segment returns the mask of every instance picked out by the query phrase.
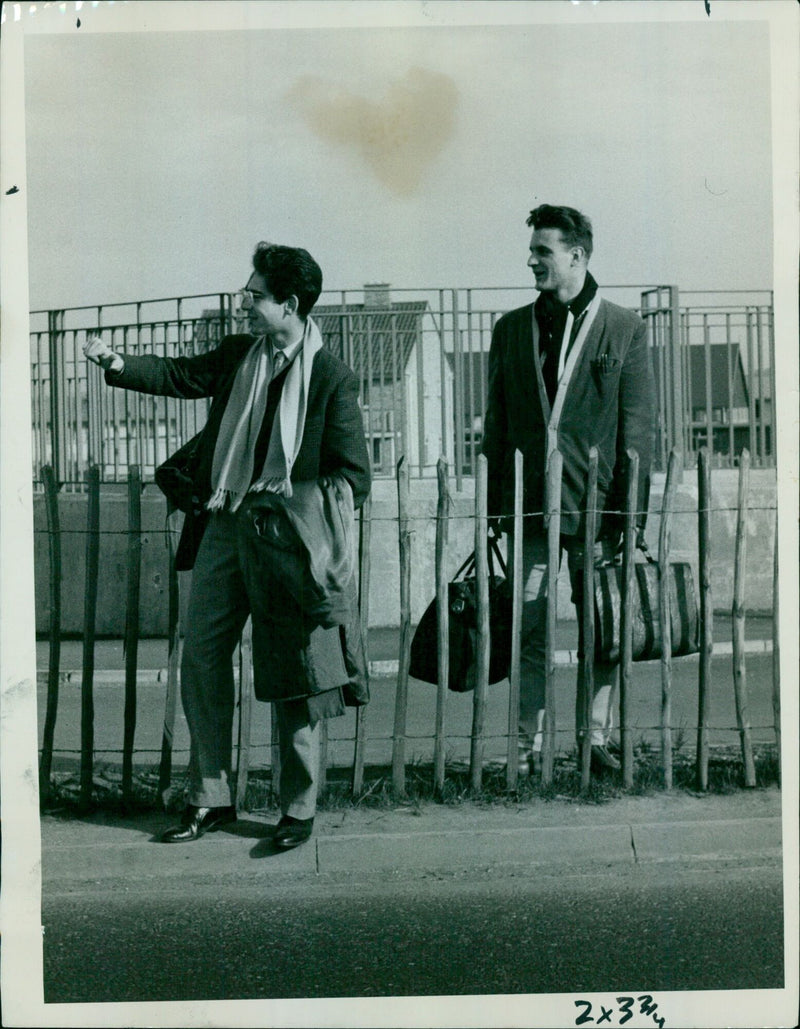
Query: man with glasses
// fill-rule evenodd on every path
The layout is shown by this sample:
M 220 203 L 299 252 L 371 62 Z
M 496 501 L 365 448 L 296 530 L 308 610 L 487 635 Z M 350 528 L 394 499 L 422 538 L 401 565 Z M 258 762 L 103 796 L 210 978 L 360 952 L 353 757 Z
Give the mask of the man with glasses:
M 206 426 L 191 444 L 190 495 L 176 558 L 178 570 L 193 569 L 181 668 L 181 696 L 191 736 L 188 804 L 180 821 L 161 836 L 165 842 L 189 842 L 236 819 L 230 784 L 232 727 L 235 702 L 232 656 L 248 616 L 252 614 L 254 683 L 257 699 L 273 701 L 279 729 L 281 818 L 273 839 L 278 848 L 292 848 L 311 837 L 316 806 L 320 721 L 368 699 L 364 652 L 359 633 L 352 549 L 352 514 L 365 500 L 372 483 L 355 374 L 323 346 L 319 330 L 309 315 L 322 290 L 322 272 L 308 251 L 261 242 L 255 249 L 252 273 L 239 299 L 248 321 L 248 333 L 225 337 L 216 349 L 193 357 L 165 358 L 114 353 L 98 336 L 86 341 L 85 357 L 104 368 L 107 385 L 183 399 L 213 397 Z M 338 558 L 336 565 L 322 569 L 330 599 L 311 573 L 322 547 Z

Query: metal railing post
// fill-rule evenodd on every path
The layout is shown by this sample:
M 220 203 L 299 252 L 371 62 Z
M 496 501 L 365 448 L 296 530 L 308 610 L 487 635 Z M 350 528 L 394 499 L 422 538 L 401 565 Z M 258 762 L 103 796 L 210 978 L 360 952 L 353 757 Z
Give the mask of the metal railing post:
M 670 301 L 669 315 L 670 321 L 670 337 L 669 341 L 672 367 L 671 386 L 672 391 L 671 402 L 672 409 L 671 446 L 683 450 L 690 449 L 686 437 L 686 428 L 684 418 L 684 401 L 683 363 L 681 359 L 680 318 L 679 291 L 677 285 L 668 286 Z
M 448 443 L 448 436 L 449 430 L 447 413 L 448 409 L 447 398 L 446 379 L 445 335 L 444 322 L 445 318 L 444 301 L 444 291 L 439 289 L 439 322 L 438 329 L 440 360 L 441 397 L 440 402 L 441 436 L 440 452 L 449 460 L 451 453 Z
M 705 394 L 704 401 L 706 412 L 706 442 L 710 455 L 714 452 L 713 417 L 712 396 L 712 363 L 708 315 L 706 312 L 703 317 L 703 336 L 705 379 Z
M 423 350 L 424 346 L 424 330 L 421 317 L 416 315 L 416 322 L 418 327 L 415 336 L 417 391 L 417 424 L 418 446 L 418 474 L 422 477 L 427 461 L 427 453 L 425 433 L 426 412 L 425 407 L 424 356 Z
M 777 466 L 776 411 L 776 393 L 777 389 L 775 367 L 774 305 L 773 297 L 771 293 L 770 298 L 770 305 L 768 309 L 768 343 L 771 367 L 770 372 L 770 440 L 769 453 L 772 465 Z
M 64 449 L 64 438 L 62 422 L 63 410 L 63 390 L 62 386 L 63 358 L 62 348 L 64 316 L 64 310 L 50 310 L 48 314 L 48 340 L 50 383 L 50 414 L 51 466 L 57 484 L 62 480 L 65 466 Z
M 228 332 L 228 312 L 227 295 L 224 293 L 219 293 L 219 325 L 220 341 Z
M 754 345 L 752 320 L 752 309 L 748 307 L 746 313 L 747 366 L 748 390 L 748 443 L 750 455 L 757 454 L 756 439 L 755 410 L 754 381 L 754 368 L 753 349 Z
M 453 335 L 454 375 L 454 412 L 456 488 L 460 492 L 463 488 L 464 452 L 464 400 L 463 393 L 464 389 L 462 351 L 459 324 L 459 311 L 458 290 L 451 290 L 452 304 Z
M 765 415 L 764 392 L 763 355 L 763 338 L 762 323 L 763 308 L 760 304 L 756 311 L 756 374 L 758 386 L 758 422 L 757 426 L 758 444 L 758 465 L 764 467 L 766 451 L 765 446 Z

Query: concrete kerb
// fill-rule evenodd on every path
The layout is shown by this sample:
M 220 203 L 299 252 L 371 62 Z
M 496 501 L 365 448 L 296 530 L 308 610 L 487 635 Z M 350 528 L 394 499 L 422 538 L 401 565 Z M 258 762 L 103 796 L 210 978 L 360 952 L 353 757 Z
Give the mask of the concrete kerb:
M 42 817 L 43 882 L 45 890 L 125 879 L 129 888 L 156 880 L 171 889 L 191 880 L 261 879 L 275 877 L 406 877 L 541 872 L 603 873 L 662 863 L 712 862 L 774 864 L 781 860 L 780 791 L 773 789 L 711 797 L 674 794 L 619 799 L 600 806 L 563 801 L 482 807 L 474 803 L 458 806 L 434 805 L 375 810 L 324 811 L 318 815 L 313 841 L 287 853 L 274 853 L 269 841 L 275 816 L 245 812 L 234 825 L 191 844 L 164 845 L 157 842 L 158 833 L 168 824 L 168 816 L 155 814 L 126 820 L 98 816 L 84 820 Z

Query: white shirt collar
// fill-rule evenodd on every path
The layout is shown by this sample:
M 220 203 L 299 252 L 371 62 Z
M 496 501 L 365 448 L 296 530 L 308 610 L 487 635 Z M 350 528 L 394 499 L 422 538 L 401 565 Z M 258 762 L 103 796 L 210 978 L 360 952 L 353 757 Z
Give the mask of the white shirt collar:
M 299 340 L 292 344 L 281 350 L 271 343 L 272 347 L 273 359 L 278 352 L 283 354 L 286 360 L 287 364 L 291 362 L 301 348 L 305 338 L 305 333 Z

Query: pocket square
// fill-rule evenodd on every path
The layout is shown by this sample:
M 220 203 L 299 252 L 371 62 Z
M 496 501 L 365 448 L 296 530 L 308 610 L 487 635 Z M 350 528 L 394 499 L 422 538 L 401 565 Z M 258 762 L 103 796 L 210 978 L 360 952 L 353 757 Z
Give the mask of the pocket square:
M 593 368 L 600 373 L 607 373 L 615 370 L 620 364 L 620 360 L 606 353 L 593 360 L 592 363 Z

